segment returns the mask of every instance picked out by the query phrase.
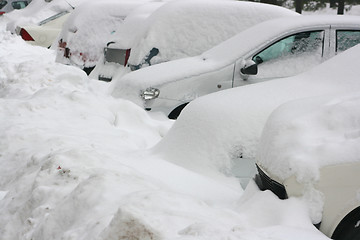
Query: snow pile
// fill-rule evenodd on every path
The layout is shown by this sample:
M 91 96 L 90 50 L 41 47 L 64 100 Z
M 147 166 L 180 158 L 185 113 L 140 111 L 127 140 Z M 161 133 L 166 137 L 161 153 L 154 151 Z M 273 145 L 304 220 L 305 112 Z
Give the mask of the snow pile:
M 80 69 L 55 63 L 55 51 L 28 45 L 18 37 L 4 31 L 5 26 L 0 24 L 0 167 L 2 171 L 0 178 L 0 237 L 7 240 L 30 239 L 44 240 L 97 239 L 162 239 L 196 240 L 241 239 L 318 240 L 329 239 L 315 229 L 310 220 L 306 206 L 298 199 L 280 200 L 270 192 L 260 192 L 252 182 L 243 194 L 238 182 L 219 173 L 217 177 L 211 178 L 174 164 L 171 160 L 149 150 L 165 136 L 173 122 L 160 115 L 150 115 L 134 104 L 125 100 L 112 98 L 108 93 L 107 84 L 89 79 Z M 198 144 L 206 139 L 199 139 Z
M 340 97 L 328 96 L 295 101 L 283 105 L 276 110 L 269 119 L 265 127 L 260 145 L 259 158 L 259 163 L 282 180 L 284 180 L 294 174 L 300 182 L 317 181 L 320 177 L 319 169 L 324 166 L 335 164 L 360 161 L 360 150 L 358 147 L 360 143 L 360 95 L 356 94 L 352 96 Z
M 142 64 L 145 58 L 153 48 L 157 48 L 160 53 L 151 60 L 151 64 L 192 56 L 198 55 L 249 27 L 263 21 L 273 18 L 298 15 L 296 13 L 287 9 L 276 6 L 250 2 L 228 1 L 199 1 L 174 1 L 166 4 L 152 14 L 148 20 L 148 28 L 146 32 L 136 43 L 131 52 L 129 60 L 129 64 L 136 65 Z

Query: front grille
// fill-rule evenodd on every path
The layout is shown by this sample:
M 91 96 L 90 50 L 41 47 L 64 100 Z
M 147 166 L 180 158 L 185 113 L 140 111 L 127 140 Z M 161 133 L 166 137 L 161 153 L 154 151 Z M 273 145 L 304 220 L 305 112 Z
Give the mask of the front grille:
M 257 167 L 258 173 L 255 178 L 255 181 L 258 186 L 261 190 L 269 190 L 271 191 L 281 199 L 286 199 L 288 198 L 285 187 L 281 184 L 277 182 L 272 179 L 265 173 L 262 170 L 258 165 Z

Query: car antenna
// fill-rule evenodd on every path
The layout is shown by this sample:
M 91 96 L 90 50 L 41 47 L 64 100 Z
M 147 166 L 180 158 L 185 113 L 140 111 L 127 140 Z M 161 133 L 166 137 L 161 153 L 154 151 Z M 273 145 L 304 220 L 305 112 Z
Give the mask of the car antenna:
M 72 9 L 74 9 L 76 8 L 72 6 L 68 1 L 64 0 Z

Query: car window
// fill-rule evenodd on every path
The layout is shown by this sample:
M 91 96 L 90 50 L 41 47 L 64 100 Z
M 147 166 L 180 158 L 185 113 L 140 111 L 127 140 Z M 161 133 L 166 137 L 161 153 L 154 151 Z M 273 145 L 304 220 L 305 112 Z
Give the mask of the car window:
M 322 62 L 325 31 L 310 31 L 302 32 L 288 36 L 272 44 L 252 57 L 252 60 L 256 62 L 258 66 L 258 74 L 253 76 L 250 78 L 257 81 L 275 78 L 291 76 L 301 73 Z
M 6 4 L 7 6 L 7 1 L 0 1 L 0 9 L 2 9 Z
M 360 30 L 337 30 L 336 33 L 336 52 L 341 52 L 346 50 L 360 43 Z
M 259 53 L 255 55 L 252 59 L 254 61 L 259 65 L 265 62 L 275 60 L 281 58 L 294 57 L 292 56 L 311 53 L 322 54 L 323 47 L 324 31 L 310 31 L 308 32 L 303 32 L 292 35 L 285 38 L 271 45 Z
M 28 2 L 26 1 L 14 1 L 16 2 L 12 2 L 12 7 L 15 9 L 20 9 L 25 8 L 28 4 Z

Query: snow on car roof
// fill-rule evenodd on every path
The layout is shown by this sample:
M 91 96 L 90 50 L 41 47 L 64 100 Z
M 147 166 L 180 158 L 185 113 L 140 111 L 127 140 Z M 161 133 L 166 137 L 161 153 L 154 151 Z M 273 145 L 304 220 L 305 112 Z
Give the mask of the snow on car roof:
M 150 2 L 140 6 L 135 9 L 130 13 L 128 15 L 125 19 L 122 25 L 118 27 L 115 33 L 108 40 L 108 42 L 113 42 L 110 46 L 114 48 L 125 49 L 131 49 L 134 43 L 148 27 L 148 23 L 147 19 L 151 14 L 165 3 L 163 2 Z
M 329 165 L 360 161 L 360 107 L 360 90 L 355 94 L 347 94 L 344 96 L 325 96 L 313 98 L 307 98 L 286 103 L 275 110 L 269 118 L 263 132 L 259 150 L 258 162 L 263 167 L 282 180 L 284 180 L 294 174 L 299 182 L 305 182 L 319 179 L 319 168 Z
M 163 140 L 157 146 L 156 151 L 160 152 L 179 165 L 200 169 L 210 166 L 223 170 L 229 167 L 233 161 L 241 161 L 241 158 L 255 159 L 258 145 L 262 130 L 268 117 L 275 108 L 288 101 L 308 97 L 329 94 L 335 94 L 348 93 L 360 90 L 358 59 L 360 51 L 360 44 L 321 64 L 309 71 L 293 77 L 278 79 L 217 92 L 196 99 L 187 106 Z
M 159 55 L 153 58 L 154 63 L 167 61 L 180 58 L 197 55 L 253 25 L 260 22 L 277 17 L 298 15 L 295 12 L 284 8 L 272 5 L 240 1 L 191 1 L 175 1 L 167 3 L 152 14 L 149 18 L 148 28 L 146 33 L 137 42 L 133 48 L 129 59 L 129 63 L 135 65 L 140 64 L 145 57 L 150 51 L 154 47 L 160 50 Z
M 360 16 L 323 16 L 307 16 L 291 17 L 275 19 L 263 22 L 252 27 L 223 42 L 201 55 L 172 61 L 160 64 L 154 65 L 149 68 L 145 68 L 129 73 L 122 77 L 120 82 L 113 78 L 114 97 L 122 95 L 121 89 L 126 88 L 128 84 L 133 87 L 136 85 L 140 90 L 149 86 L 158 86 L 166 83 L 196 76 L 221 69 L 233 63 L 241 58 L 245 54 L 256 47 L 262 44 L 267 44 L 268 41 L 279 38 L 285 34 L 293 31 L 299 27 L 309 27 L 326 24 L 339 25 L 351 24 L 360 27 Z

